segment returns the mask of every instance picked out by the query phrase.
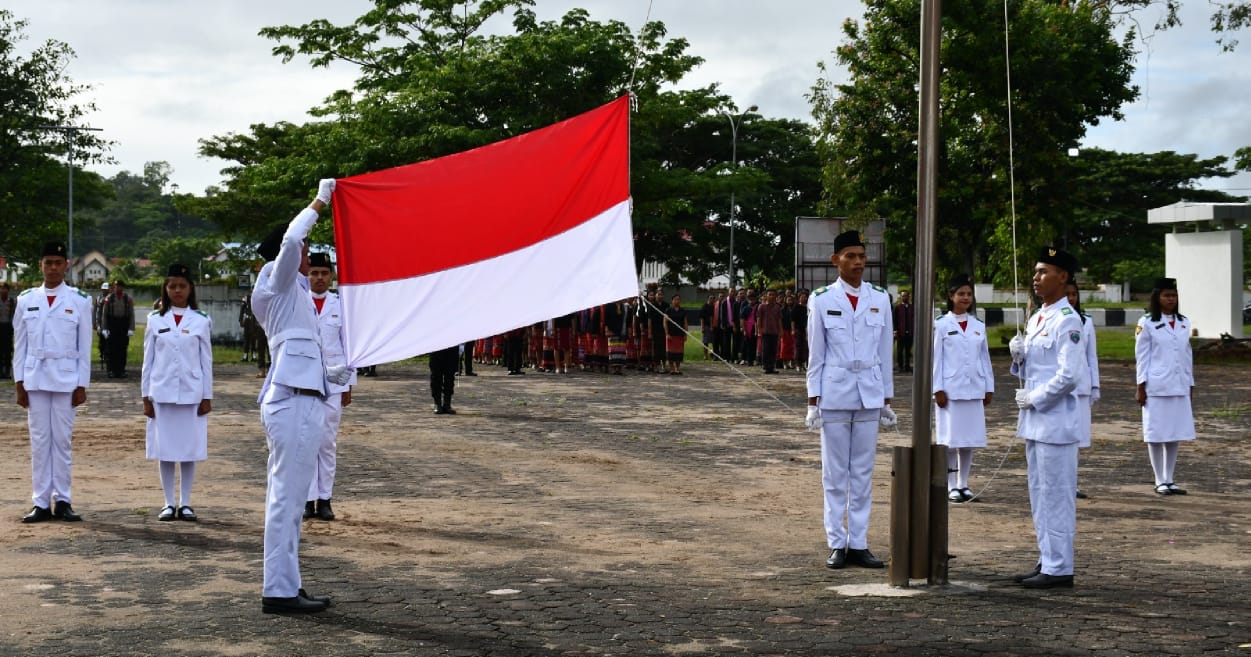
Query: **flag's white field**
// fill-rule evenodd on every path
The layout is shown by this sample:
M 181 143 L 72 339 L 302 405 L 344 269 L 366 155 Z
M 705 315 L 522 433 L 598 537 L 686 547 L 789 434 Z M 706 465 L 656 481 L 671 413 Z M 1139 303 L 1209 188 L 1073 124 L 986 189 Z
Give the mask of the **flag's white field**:
M 339 180 L 333 200 L 348 362 L 354 366 L 384 363 L 415 356 L 637 294 L 628 180 L 628 97 L 561 123 L 465 153 Z

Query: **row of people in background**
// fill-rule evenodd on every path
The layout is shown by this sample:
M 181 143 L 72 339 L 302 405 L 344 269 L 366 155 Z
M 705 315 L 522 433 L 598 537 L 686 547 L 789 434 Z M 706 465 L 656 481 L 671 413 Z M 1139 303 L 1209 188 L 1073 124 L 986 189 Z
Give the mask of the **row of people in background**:
M 751 288 L 738 289 L 730 288 L 727 292 L 710 295 L 700 311 L 700 321 L 705 351 L 720 359 L 741 365 L 753 366 L 760 365 L 766 374 L 776 373 L 779 368 L 804 370 L 808 359 L 808 290 L 778 292 L 770 289 L 760 296 Z

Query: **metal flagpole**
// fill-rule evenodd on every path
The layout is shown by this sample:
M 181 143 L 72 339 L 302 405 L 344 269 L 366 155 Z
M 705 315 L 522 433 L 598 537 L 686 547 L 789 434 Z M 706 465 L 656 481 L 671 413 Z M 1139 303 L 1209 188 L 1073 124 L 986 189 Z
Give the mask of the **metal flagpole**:
M 77 131 L 101 131 L 101 128 L 81 127 L 65 125 L 46 125 L 37 127 L 42 130 L 55 130 L 65 132 L 67 144 L 68 190 L 68 223 L 67 260 L 72 260 L 74 256 L 73 223 L 73 197 L 74 143 Z M 75 283 L 73 270 L 71 267 L 66 273 L 71 284 Z

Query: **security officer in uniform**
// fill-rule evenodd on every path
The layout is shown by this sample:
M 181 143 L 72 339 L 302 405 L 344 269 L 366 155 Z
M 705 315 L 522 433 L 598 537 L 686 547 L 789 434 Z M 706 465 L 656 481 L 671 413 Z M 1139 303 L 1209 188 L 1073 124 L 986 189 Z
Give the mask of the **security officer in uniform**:
M 1040 558 L 1034 570 L 1014 577 L 1015 581 L 1028 588 L 1071 588 L 1073 584 L 1078 448 L 1089 437 L 1090 425 L 1079 405 L 1090 402 L 1078 396 L 1078 386 L 1089 377 L 1081 317 L 1067 301 L 1065 284 L 1074 278 L 1078 265 L 1074 255 L 1053 247 L 1043 247 L 1039 254 L 1033 277 L 1033 289 L 1043 305 L 1028 321 L 1025 336 L 1015 336 L 1009 344 L 1013 360 L 1012 373 L 1023 379 L 1023 387 L 1015 393 L 1020 410 L 1017 435 L 1025 440 L 1030 500 Z
M 328 383 L 347 384 L 351 376 L 345 367 L 325 367 L 315 306 L 309 291 L 306 237 L 333 193 L 334 179 L 321 180 L 317 197 L 286 226 L 272 233 L 257 248 L 265 260 L 252 295 L 252 310 L 268 338 L 272 361 L 258 399 L 269 448 L 264 538 L 262 612 L 267 613 L 306 613 L 323 611 L 330 605 L 329 598 L 309 596 L 302 587 L 298 556 L 302 514 L 325 428 L 325 398 L 329 391 Z
M 859 232 L 848 231 L 836 236 L 832 261 L 839 270 L 839 278 L 834 284 L 816 290 L 809 301 L 807 391 L 808 395 L 807 428 L 821 433 L 822 477 L 824 492 L 824 524 L 830 553 L 825 566 L 837 569 L 851 564 L 876 569 L 885 565 L 868 550 L 867 537 L 871 506 L 871 484 L 879 425 L 894 426 L 896 418 L 889 405 L 893 394 L 892 340 L 893 327 L 890 298 L 885 290 L 862 281 L 867 252 Z
M 431 394 L 435 402 L 434 414 L 457 414 L 450 404 L 454 392 L 456 371 L 459 358 L 459 345 L 454 345 L 429 354 L 429 359 Z
M 317 453 L 315 471 L 311 482 L 303 518 L 315 517 L 328 521 L 335 519 L 331 501 L 336 472 L 337 450 L 337 435 L 341 422 L 343 408 L 351 404 L 352 387 L 356 382 L 356 373 L 353 368 L 347 385 L 329 384 L 325 404 L 326 419 L 323 437 Z M 317 319 L 324 360 L 328 368 L 334 366 L 347 366 L 341 301 L 337 293 L 328 291 L 334 276 L 333 266 L 328 253 L 314 253 L 309 256 L 308 279 Z
M 68 521 L 82 520 L 71 506 L 72 431 L 75 419 L 75 408 L 86 401 L 89 382 L 92 339 L 92 304 L 88 295 L 64 283 L 68 263 L 65 244 L 50 242 L 44 245 L 39 262 L 44 281 L 40 287 L 28 289 L 19 296 L 13 322 L 15 344 L 12 365 L 17 404 L 28 410 L 34 507 L 21 520 L 26 523 L 41 522 L 56 518 Z

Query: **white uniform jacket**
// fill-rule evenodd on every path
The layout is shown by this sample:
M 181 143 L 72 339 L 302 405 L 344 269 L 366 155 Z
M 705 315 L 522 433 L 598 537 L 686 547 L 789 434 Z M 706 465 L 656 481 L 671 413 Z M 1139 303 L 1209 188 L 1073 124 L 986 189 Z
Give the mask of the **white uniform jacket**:
M 1026 439 L 1055 444 L 1077 443 L 1090 431 L 1077 407 L 1078 403 L 1089 403 L 1076 397 L 1077 385 L 1089 375 L 1081 320 L 1066 299 L 1062 299 L 1038 311 L 1028 321 L 1025 338 L 1025 354 L 1023 363 L 1013 365 L 1011 373 L 1022 376 L 1032 408 L 1020 411 L 1017 435 Z
M 840 279 L 832 285 L 816 290 L 809 300 L 807 392 L 809 397 L 819 397 L 819 408 L 835 410 L 871 409 L 883 407 L 885 399 L 893 398 L 892 338 L 893 328 L 890 299 L 886 291 L 867 283 L 862 284 L 857 306 L 853 309 L 848 299 L 844 282 Z
M 23 382 L 24 389 L 51 392 L 73 392 L 77 387 L 88 388 L 90 380 L 92 351 L 92 307 L 90 297 L 73 287 L 63 283 L 50 291 L 42 286 L 29 289 L 18 296 L 13 320 L 14 344 L 12 367 L 14 382 Z M 55 295 L 54 303 L 48 304 L 48 295 Z
M 1193 353 L 1189 340 L 1191 328 L 1188 318 L 1163 315 L 1156 322 L 1148 315 L 1144 315 L 1138 322 L 1135 347 L 1136 369 L 1136 384 L 1146 383 L 1146 393 L 1151 396 L 1187 396 L 1194 385 L 1193 364 Z M 1170 319 L 1175 325 L 1170 326 Z
M 278 257 L 263 266 L 252 295 L 252 308 L 267 337 L 271 356 L 271 366 L 259 397 L 260 401 L 281 399 L 290 394 L 290 387 L 317 391 L 324 396 L 328 393 L 317 322 L 317 315 L 308 286 L 308 278 L 299 272 L 302 256 L 302 242 L 318 219 L 318 213 L 307 207 L 293 219 L 284 233 Z M 281 384 L 285 389 L 276 389 L 270 384 Z
M 990 359 L 985 325 L 973 315 L 967 315 L 967 328 L 962 330 L 954 314 L 950 312 L 935 320 L 934 331 L 932 386 L 933 392 L 944 391 L 950 400 L 983 400 L 987 393 L 994 393 L 994 380 Z
M 154 310 L 148 317 L 144 338 L 141 383 L 141 396 L 162 404 L 196 404 L 205 399 L 212 399 L 213 381 L 211 335 L 211 319 L 199 310 L 186 309 L 179 323 L 175 324 L 173 308 L 162 315 Z
M 1083 321 L 1083 348 L 1087 364 L 1087 375 L 1078 384 L 1074 394 L 1085 396 L 1091 395 L 1092 388 L 1100 388 L 1100 382 L 1094 321 L 1089 315 L 1082 313 L 1080 317 Z
M 320 312 L 317 317 L 324 362 L 327 367 L 338 365 L 347 365 L 345 347 L 342 311 L 342 306 L 339 296 L 332 292 L 327 292 Z M 349 383 L 342 386 L 327 382 L 329 393 L 334 394 L 349 391 L 356 382 L 356 375 L 353 369 Z

